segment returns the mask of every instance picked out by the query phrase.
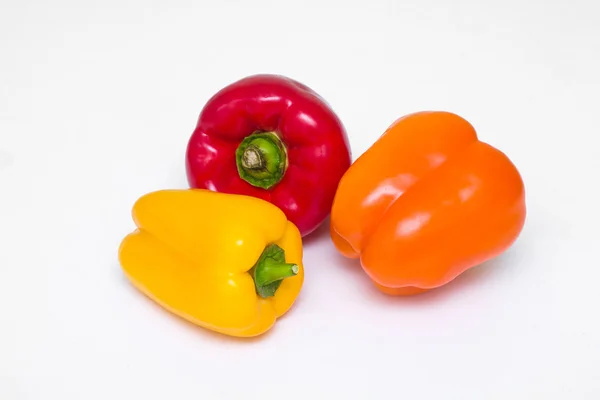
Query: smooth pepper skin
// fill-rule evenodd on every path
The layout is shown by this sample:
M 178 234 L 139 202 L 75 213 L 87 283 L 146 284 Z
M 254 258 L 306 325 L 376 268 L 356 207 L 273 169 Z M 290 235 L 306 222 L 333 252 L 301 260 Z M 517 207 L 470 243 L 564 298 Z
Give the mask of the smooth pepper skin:
M 119 249 L 119 259 L 124 273 L 136 288 L 170 312 L 201 327 L 231 336 L 242 337 L 257 336 L 269 330 L 278 318 L 288 311 L 301 291 L 304 278 L 302 240 L 298 230 L 277 207 L 265 201 L 252 197 L 194 189 L 182 190 L 163 190 L 146 194 L 137 200 L 133 208 L 133 216 L 137 229 L 125 237 Z M 285 254 L 285 262 L 295 264 L 295 275 L 284 278 L 272 297 L 258 296 L 251 270 L 267 247 L 277 245 Z
M 393 295 L 411 295 L 444 285 L 465 271 L 504 252 L 517 239 L 525 222 L 526 210 L 524 185 L 518 170 L 504 153 L 478 139 L 475 129 L 466 120 L 455 114 L 441 111 L 426 111 L 408 115 L 398 120 L 350 167 L 341 180 L 332 206 L 330 232 L 336 248 L 344 255 L 351 258 L 359 258 L 364 271 L 381 291 Z
M 263 74 L 246 77 L 223 88 L 208 101 L 200 113 L 195 129 L 188 142 L 186 154 L 186 168 L 189 185 L 193 188 L 202 188 L 227 193 L 243 194 L 263 199 L 274 204 L 284 212 L 287 218 L 297 226 L 303 237 L 314 231 L 328 217 L 339 180 L 351 164 L 351 152 L 346 132 L 339 118 L 324 100 L 307 86 L 287 77 Z M 282 179 L 276 172 L 272 174 L 271 187 L 266 188 L 254 185 L 244 178 L 243 163 L 236 155 L 236 151 L 251 134 L 267 133 L 273 136 L 283 148 L 281 154 L 284 161 L 279 165 L 272 160 L 279 161 L 273 154 L 267 154 L 272 164 L 265 163 L 264 168 L 268 167 L 283 173 Z M 272 146 L 271 151 L 278 151 L 278 146 Z M 255 161 L 254 153 L 250 160 Z

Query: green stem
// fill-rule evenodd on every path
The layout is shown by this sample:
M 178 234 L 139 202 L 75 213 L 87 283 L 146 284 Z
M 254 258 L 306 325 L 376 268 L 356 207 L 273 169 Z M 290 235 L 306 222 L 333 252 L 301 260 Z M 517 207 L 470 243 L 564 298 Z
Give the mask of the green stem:
M 239 176 L 250 184 L 264 189 L 268 189 L 274 186 L 281 181 L 286 171 L 288 164 L 287 152 L 284 144 L 275 132 L 257 132 L 248 136 L 241 142 L 236 151 L 236 163 Z
M 297 275 L 299 271 L 298 265 L 285 262 L 285 251 L 275 244 L 270 244 L 265 249 L 256 263 L 249 272 L 254 280 L 257 294 L 263 298 L 274 296 L 276 291 L 282 283 L 283 279 Z

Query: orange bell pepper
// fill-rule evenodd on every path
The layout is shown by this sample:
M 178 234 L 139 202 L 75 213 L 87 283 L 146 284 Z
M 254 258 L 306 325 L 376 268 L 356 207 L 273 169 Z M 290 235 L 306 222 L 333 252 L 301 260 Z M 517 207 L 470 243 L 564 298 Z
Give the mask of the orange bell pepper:
M 524 184 L 518 170 L 504 153 L 479 140 L 473 126 L 460 116 L 447 112 L 418 112 L 399 119 L 390 126 L 374 145 L 356 160 L 340 181 L 332 207 L 330 233 L 336 248 L 346 257 L 359 258 L 364 271 L 382 292 L 393 295 L 410 295 L 445 285 L 465 271 L 504 252 L 516 240 L 525 222 L 526 212 Z

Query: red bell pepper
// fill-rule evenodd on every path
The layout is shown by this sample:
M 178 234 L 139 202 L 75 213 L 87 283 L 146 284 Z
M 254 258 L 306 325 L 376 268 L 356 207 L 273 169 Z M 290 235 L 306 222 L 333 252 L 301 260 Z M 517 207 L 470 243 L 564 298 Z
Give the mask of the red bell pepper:
M 186 155 L 186 166 L 188 181 L 192 188 L 202 188 L 220 192 L 255 196 L 277 205 L 305 236 L 315 230 L 329 214 L 339 181 L 351 163 L 351 151 L 345 130 L 340 120 L 326 102 L 310 88 L 294 80 L 279 75 L 255 75 L 244 78 L 225 87 L 211 97 L 200 113 L 197 125 L 189 140 Z

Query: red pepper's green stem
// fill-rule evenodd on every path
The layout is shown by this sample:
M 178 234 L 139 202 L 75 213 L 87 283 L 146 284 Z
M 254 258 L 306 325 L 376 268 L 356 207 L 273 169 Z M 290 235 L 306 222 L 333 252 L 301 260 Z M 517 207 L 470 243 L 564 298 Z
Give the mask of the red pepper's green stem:
M 248 136 L 241 142 L 236 151 L 236 161 L 238 172 L 240 177 L 250 184 L 264 189 L 268 189 L 280 182 L 284 175 L 288 165 L 287 152 L 285 146 L 275 132 L 257 132 Z
M 285 262 L 285 253 L 280 247 L 274 244 L 270 244 L 264 250 L 257 262 L 249 272 L 254 280 L 257 294 L 263 298 L 274 296 L 275 293 L 281 284 L 283 279 L 297 275 L 299 271 L 298 265 Z

